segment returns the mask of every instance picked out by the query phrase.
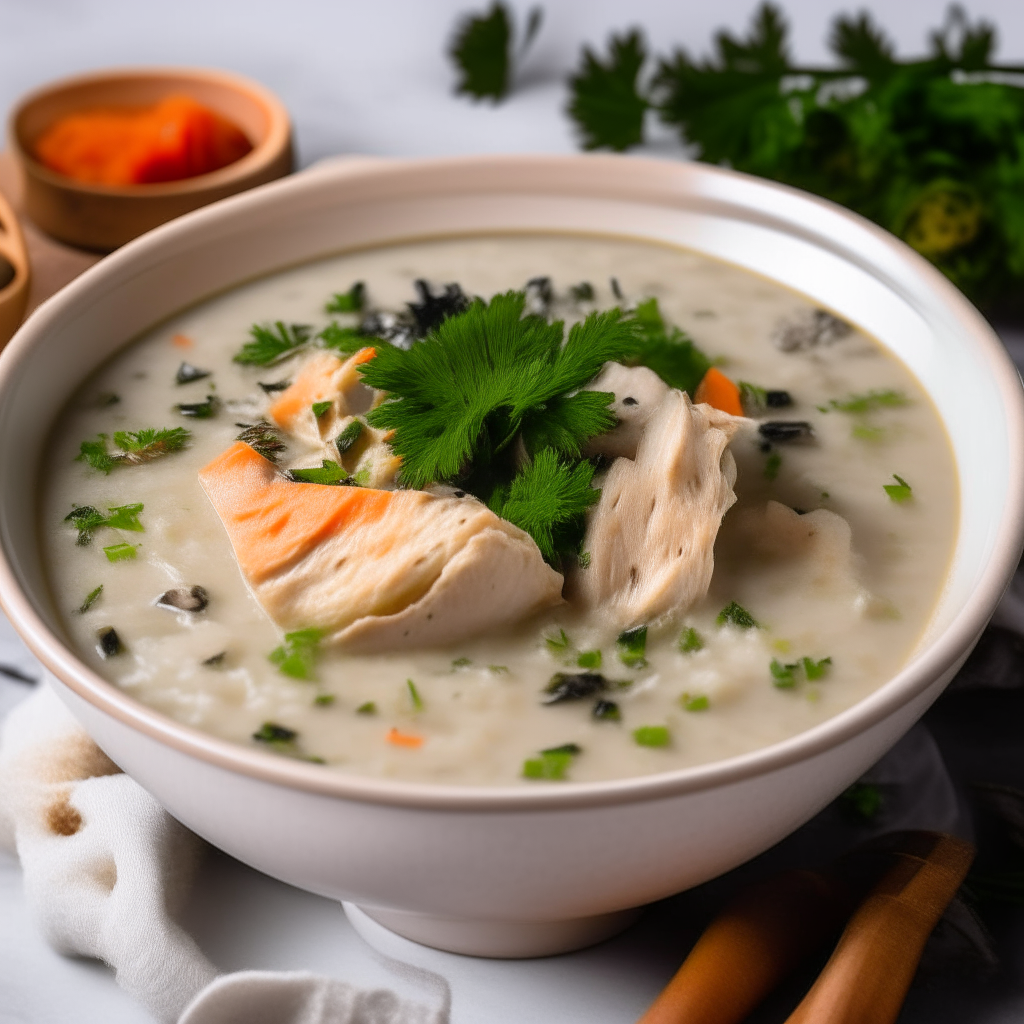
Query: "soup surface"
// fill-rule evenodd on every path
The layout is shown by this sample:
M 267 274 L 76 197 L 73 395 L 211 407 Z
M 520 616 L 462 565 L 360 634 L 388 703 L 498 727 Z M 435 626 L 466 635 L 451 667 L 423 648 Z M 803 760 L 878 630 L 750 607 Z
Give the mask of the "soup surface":
M 259 280 L 190 309 L 125 348 L 78 391 L 54 432 L 42 499 L 45 556 L 52 590 L 70 636 L 84 660 L 130 695 L 179 721 L 218 736 L 363 775 L 460 785 L 540 785 L 638 776 L 731 757 L 795 735 L 859 701 L 901 668 L 922 634 L 945 577 L 957 519 L 957 479 L 944 428 L 913 375 L 874 341 L 771 282 L 688 251 L 626 239 L 525 235 L 438 239 L 345 254 Z M 234 362 L 252 324 L 357 325 L 358 313 L 325 313 L 325 301 L 361 280 L 373 309 L 399 311 L 416 298 L 413 281 L 458 282 L 468 295 L 489 296 L 549 276 L 555 316 L 571 322 L 591 311 L 657 298 L 663 319 L 685 331 L 731 380 L 753 384 L 743 391 L 746 416 L 729 446 L 737 465 L 736 496 L 716 538 L 710 590 L 682 615 L 668 615 L 621 640 L 604 617 L 562 603 L 501 629 L 438 648 L 355 654 L 328 644 L 286 642 L 243 578 L 224 525 L 199 482 L 198 471 L 231 447 L 245 425 L 259 422 L 284 387 L 318 351 L 307 347 L 267 368 Z M 123 431 L 177 427 L 192 433 L 182 450 L 105 473 L 78 458 L 82 442 Z M 321 464 L 294 448 L 284 466 Z M 809 429 L 758 428 L 779 421 L 809 424 Z M 92 527 L 84 514 L 67 519 L 77 506 L 98 510 Z M 579 699 L 554 699 L 567 688 L 583 691 Z M 300 659 L 299 671 L 286 674 L 289 653 Z

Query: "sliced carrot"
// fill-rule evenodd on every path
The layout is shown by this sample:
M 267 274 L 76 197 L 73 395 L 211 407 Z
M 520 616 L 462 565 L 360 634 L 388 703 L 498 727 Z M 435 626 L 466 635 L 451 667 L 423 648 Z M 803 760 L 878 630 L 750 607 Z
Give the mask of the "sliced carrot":
M 392 727 L 386 737 L 387 742 L 397 746 L 415 749 L 421 747 L 424 742 L 424 738 L 418 735 L 402 733 L 397 728 Z
M 705 403 L 719 410 L 733 415 L 744 416 L 739 387 L 713 366 L 706 373 L 695 392 L 694 399 L 696 404 Z
M 172 338 L 172 344 L 180 348 L 191 348 L 194 344 L 193 340 L 185 334 L 177 333 Z

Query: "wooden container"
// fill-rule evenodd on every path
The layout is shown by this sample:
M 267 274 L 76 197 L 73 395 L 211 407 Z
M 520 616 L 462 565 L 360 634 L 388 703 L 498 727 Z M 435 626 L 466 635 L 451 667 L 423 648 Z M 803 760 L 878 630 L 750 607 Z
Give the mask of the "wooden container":
M 200 69 L 158 68 L 109 70 L 65 79 L 29 94 L 13 109 L 8 126 L 8 144 L 22 174 L 24 205 L 29 216 L 43 231 L 68 244 L 107 252 L 158 225 L 214 201 L 287 175 L 293 168 L 293 156 L 290 119 L 281 101 L 258 83 L 227 72 Z M 186 94 L 238 125 L 254 146 L 246 156 L 214 172 L 170 182 L 124 186 L 110 186 L 80 182 L 46 168 L 35 157 L 36 140 L 60 117 L 92 108 L 150 106 L 171 94 Z
M 0 349 L 4 346 L 19 326 L 24 314 L 28 298 L 30 279 L 30 271 L 25 242 L 18 222 L 9 204 L 0 193 Z

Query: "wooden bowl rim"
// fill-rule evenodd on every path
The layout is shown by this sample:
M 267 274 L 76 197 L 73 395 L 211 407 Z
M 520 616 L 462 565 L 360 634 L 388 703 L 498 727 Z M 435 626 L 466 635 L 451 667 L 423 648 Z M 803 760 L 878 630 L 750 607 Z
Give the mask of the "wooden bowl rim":
M 12 153 L 28 173 L 54 187 L 76 193 L 129 199 L 189 195 L 222 188 L 246 180 L 277 160 L 290 144 L 291 126 L 289 114 L 279 97 L 260 83 L 236 73 L 222 70 L 173 66 L 130 66 L 74 75 L 47 83 L 22 97 L 13 108 L 8 119 L 8 142 Z M 215 171 L 174 181 L 123 186 L 114 186 L 83 182 L 51 170 L 37 160 L 22 142 L 18 127 L 20 119 L 31 106 L 52 94 L 107 81 L 115 82 L 142 78 L 179 78 L 183 85 L 198 81 L 219 85 L 246 95 L 262 107 L 267 116 L 268 124 L 266 136 L 244 157 Z
M 27 250 L 20 224 L 10 204 L 4 195 L 0 192 L 0 256 L 14 268 L 14 275 L 10 281 L 0 289 L 0 307 L 5 306 L 8 302 L 17 301 L 16 297 L 29 283 L 30 271 Z

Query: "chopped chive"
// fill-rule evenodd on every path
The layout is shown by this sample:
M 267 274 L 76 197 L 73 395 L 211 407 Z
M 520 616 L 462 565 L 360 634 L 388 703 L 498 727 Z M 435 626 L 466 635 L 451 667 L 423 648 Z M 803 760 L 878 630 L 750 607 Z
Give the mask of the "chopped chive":
M 566 773 L 574 757 L 583 751 L 576 743 L 569 743 L 541 751 L 538 758 L 527 759 L 524 763 L 522 773 L 525 778 L 558 781 L 565 779 Z
M 347 480 L 349 475 L 345 469 L 331 460 L 323 459 L 321 467 L 314 467 L 290 470 L 287 475 L 295 482 L 329 485 L 339 484 Z
M 647 625 L 642 625 L 622 632 L 617 639 L 616 643 L 619 653 L 620 661 L 629 668 L 640 669 L 646 667 L 647 663 L 645 656 L 647 637 Z
M 472 660 L 469 658 L 464 656 L 453 660 L 451 664 L 453 671 L 466 667 L 472 664 Z
M 111 528 L 137 532 L 144 532 L 144 528 L 138 519 L 145 506 L 141 503 L 107 508 L 110 514 L 106 519 L 104 525 Z
M 333 401 L 329 400 L 325 400 L 323 401 L 314 402 L 311 406 L 314 416 L 318 419 L 330 410 L 333 405 Z
M 104 589 L 102 583 L 88 594 L 77 610 L 78 614 L 84 614 L 89 610 L 102 594 Z
M 710 705 L 709 698 L 705 695 L 691 695 L 685 692 L 680 699 L 681 706 L 688 712 L 697 712 L 707 710 Z
M 601 668 L 602 664 L 602 652 L 598 649 L 580 653 L 577 659 L 577 663 L 578 667 L 597 670 Z
M 98 630 L 96 634 L 98 642 L 97 647 L 98 652 L 104 659 L 116 656 L 124 652 L 124 646 L 116 630 L 112 627 L 105 627 Z
M 323 693 L 316 696 L 313 703 L 318 706 L 329 706 L 334 704 L 336 699 L 335 694 Z
M 716 616 L 716 624 L 720 626 L 727 624 L 731 624 L 743 629 L 757 628 L 759 625 L 752 615 L 736 602 L 732 601 Z
M 773 684 L 776 688 L 785 689 L 795 688 L 796 683 L 796 672 L 800 667 L 800 663 L 784 664 L 777 659 L 773 658 L 769 666 Z
M 903 503 L 912 498 L 912 488 L 904 479 L 894 473 L 893 475 L 898 484 L 891 484 L 883 485 L 884 490 L 892 501 L 896 503 Z
M 595 704 L 592 711 L 592 717 L 597 720 L 614 721 L 620 721 L 622 716 L 621 711 L 617 703 L 613 701 L 603 699 L 599 699 Z
M 823 678 L 827 673 L 832 665 L 832 661 L 831 657 L 826 657 L 818 661 L 816 661 L 806 656 L 802 658 L 802 663 L 806 676 L 809 681 L 814 681 Z
M 362 434 L 364 427 L 363 423 L 358 420 L 352 420 L 342 431 L 335 440 L 335 446 L 340 456 L 345 454 L 358 440 Z
M 291 753 L 298 735 L 296 731 L 272 722 L 265 722 L 260 729 L 252 734 L 252 740 L 265 744 L 276 750 Z
M 903 392 L 896 390 L 872 390 L 865 393 L 857 394 L 851 394 L 848 398 L 841 400 L 831 399 L 826 406 L 818 406 L 819 410 L 823 412 L 834 410 L 846 413 L 857 414 L 865 413 L 883 407 L 901 407 L 909 404 L 909 399 Z
M 137 556 L 137 546 L 122 542 L 122 543 L 102 548 L 109 562 L 114 563 L 135 559 Z
M 764 478 L 772 482 L 777 478 L 782 464 L 782 456 L 777 452 L 772 451 L 768 456 L 765 463 L 764 472 Z
M 314 678 L 319 643 L 323 636 L 319 629 L 311 628 L 285 633 L 283 644 L 271 652 L 268 658 L 272 664 L 276 665 L 282 674 L 296 679 L 309 681 Z
M 406 684 L 413 707 L 416 712 L 421 712 L 424 708 L 424 703 L 412 678 L 406 680 Z
M 692 653 L 701 650 L 704 646 L 704 642 L 697 630 L 693 627 L 687 627 L 680 636 L 678 643 L 678 648 L 681 653 Z
M 570 639 L 564 629 L 559 629 L 558 634 L 544 637 L 545 643 L 549 651 L 555 654 L 564 654 L 568 652 L 572 645 Z
M 363 715 L 375 715 L 377 712 L 377 707 L 375 701 L 367 701 L 356 708 L 356 713 Z
M 670 745 L 671 738 L 668 728 L 664 726 L 642 726 L 633 730 L 632 734 L 635 742 L 640 746 L 653 747 L 662 747 Z

